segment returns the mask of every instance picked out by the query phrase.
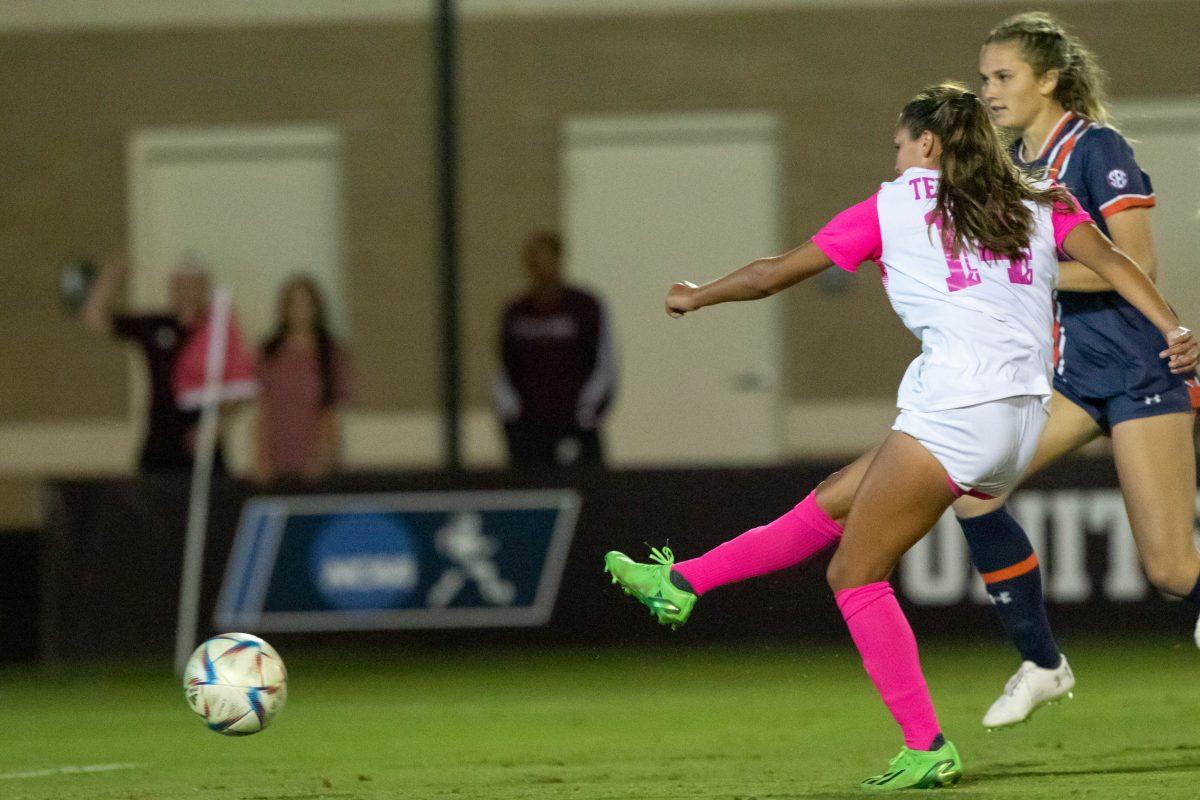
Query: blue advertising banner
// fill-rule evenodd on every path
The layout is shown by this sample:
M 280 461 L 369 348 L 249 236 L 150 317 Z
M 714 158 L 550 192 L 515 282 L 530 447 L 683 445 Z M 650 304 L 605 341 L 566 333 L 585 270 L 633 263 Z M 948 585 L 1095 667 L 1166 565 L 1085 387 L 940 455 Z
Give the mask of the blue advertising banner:
M 616 548 L 639 558 L 648 543 L 671 546 L 679 556 L 692 557 L 785 512 L 840 464 L 801 463 L 771 468 L 565 471 L 551 475 L 509 472 L 354 475 L 305 489 L 306 497 L 265 497 L 258 486 L 236 481 L 215 482 L 202 596 L 210 633 L 242 628 L 266 632 L 282 646 L 329 641 L 376 650 L 396 637 L 378 636 L 373 629 L 409 628 L 396 644 L 534 647 L 719 642 L 845 638 L 845 624 L 830 597 L 825 571 L 829 556 L 721 591 L 718 613 L 704 613 L 666 639 L 641 606 L 622 596 L 601 571 L 605 552 Z M 148 479 L 59 480 L 49 485 L 46 531 L 14 569 L 38 569 L 37 646 L 43 658 L 95 661 L 136 640 L 147 654 L 172 642 L 189 483 L 186 475 Z M 1171 632 L 1188 642 L 1198 621 L 1192 604 L 1166 600 L 1144 577 L 1111 459 L 1069 459 L 1036 475 L 1009 503 L 1037 551 L 1051 620 L 1063 641 L 1077 633 L 1117 636 Z M 990 598 L 968 560 L 967 544 L 951 514 L 905 556 L 891 583 L 919 635 L 1003 640 L 990 603 L 1006 604 L 1003 591 Z M 772 597 L 772 613 L 763 614 L 762 597 Z
M 578 515 L 579 495 L 571 490 L 424 492 L 359 495 L 336 494 L 251 498 L 243 508 L 214 615 L 216 628 L 271 632 L 434 628 L 539 626 L 549 621 Z

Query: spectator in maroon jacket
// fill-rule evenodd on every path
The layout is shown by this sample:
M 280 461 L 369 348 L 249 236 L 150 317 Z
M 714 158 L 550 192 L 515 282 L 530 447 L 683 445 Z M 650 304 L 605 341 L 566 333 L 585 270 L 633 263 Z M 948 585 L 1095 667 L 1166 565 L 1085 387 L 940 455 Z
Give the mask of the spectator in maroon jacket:
M 510 460 L 514 466 L 583 464 L 596 465 L 603 463 L 603 448 L 598 426 L 611 400 L 616 380 L 607 312 L 596 296 L 562 282 L 562 243 L 557 233 L 543 232 L 530 237 L 524 248 L 524 260 L 530 282 L 529 291 L 508 304 L 503 314 L 501 336 L 501 370 L 494 387 L 494 399 L 505 430 Z

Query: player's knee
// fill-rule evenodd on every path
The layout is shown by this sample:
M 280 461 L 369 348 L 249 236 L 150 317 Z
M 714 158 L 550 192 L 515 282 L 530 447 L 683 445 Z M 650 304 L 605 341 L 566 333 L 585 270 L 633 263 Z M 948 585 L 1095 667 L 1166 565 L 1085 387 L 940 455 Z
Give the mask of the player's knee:
M 965 495 L 956 500 L 953 504 L 953 509 L 956 516 L 961 519 L 967 519 L 985 515 L 997 510 L 1005 504 L 1006 498 L 982 499 Z
M 826 578 L 829 586 L 835 592 L 866 585 L 886 578 L 886 572 L 881 575 L 874 575 L 874 568 L 870 565 L 854 563 L 851 559 L 839 557 L 842 551 L 837 551 L 831 561 L 826 572 Z
M 835 592 L 840 591 L 845 588 L 851 588 L 847 582 L 847 575 L 835 553 L 834 557 L 830 562 L 826 571 L 826 580 L 831 589 Z

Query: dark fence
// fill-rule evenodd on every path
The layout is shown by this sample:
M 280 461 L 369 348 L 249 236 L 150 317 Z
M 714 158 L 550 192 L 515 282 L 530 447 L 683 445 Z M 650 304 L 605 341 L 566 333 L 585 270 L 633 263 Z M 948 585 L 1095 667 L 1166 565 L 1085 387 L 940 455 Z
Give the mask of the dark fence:
M 348 476 L 320 485 L 276 487 L 278 494 L 569 488 L 580 493 L 581 508 L 550 622 L 539 627 L 286 634 L 269 635 L 283 648 L 334 643 L 355 647 L 581 645 L 748 640 L 792 640 L 846 635 L 824 579 L 825 557 L 794 569 L 716 591 L 702 599 L 689 624 L 674 633 L 654 624 L 644 609 L 611 586 L 601 570 L 603 553 L 616 548 L 640 557 L 649 545 L 669 543 L 680 559 L 694 556 L 730 537 L 781 514 L 803 497 L 834 465 L 801 464 L 776 468 L 590 472 L 544 474 L 486 473 L 441 474 L 427 473 Z M 142 480 L 59 481 L 49 487 L 49 521 L 41 546 L 40 655 L 49 660 L 150 654 L 168 657 L 171 651 L 188 487 L 185 478 Z M 1152 630 L 1189 635 L 1196 613 L 1181 603 L 1161 598 L 1142 578 L 1111 464 L 1104 459 L 1067 462 L 1035 478 L 1013 501 L 1035 542 L 1043 563 L 1052 619 L 1062 640 L 1078 633 L 1117 634 Z M 894 580 L 918 637 L 949 636 L 996 639 L 1000 634 L 979 581 L 967 564 L 965 544 L 954 521 L 947 519 L 906 558 Z M 225 480 L 214 483 L 202 598 L 202 634 L 211 633 L 213 611 L 241 508 L 249 498 L 270 493 L 243 482 Z

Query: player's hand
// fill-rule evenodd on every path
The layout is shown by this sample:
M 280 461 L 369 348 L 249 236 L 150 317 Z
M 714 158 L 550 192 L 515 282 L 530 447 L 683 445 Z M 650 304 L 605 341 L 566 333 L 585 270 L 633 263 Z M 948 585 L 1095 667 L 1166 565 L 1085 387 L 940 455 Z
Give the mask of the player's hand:
M 1181 326 L 1177 328 L 1167 336 L 1168 348 L 1160 352 L 1160 358 L 1168 358 L 1168 365 L 1173 374 L 1190 374 L 1195 372 L 1200 355 L 1200 345 L 1190 330 Z
M 666 300 L 666 312 L 673 318 L 678 318 L 689 312 L 697 309 L 694 299 L 694 294 L 697 286 L 690 282 L 685 281 L 675 283 L 670 287 Z

